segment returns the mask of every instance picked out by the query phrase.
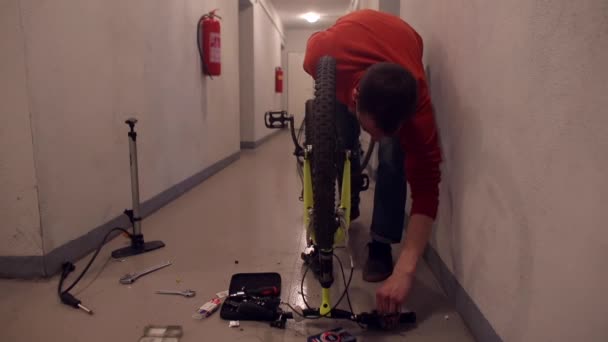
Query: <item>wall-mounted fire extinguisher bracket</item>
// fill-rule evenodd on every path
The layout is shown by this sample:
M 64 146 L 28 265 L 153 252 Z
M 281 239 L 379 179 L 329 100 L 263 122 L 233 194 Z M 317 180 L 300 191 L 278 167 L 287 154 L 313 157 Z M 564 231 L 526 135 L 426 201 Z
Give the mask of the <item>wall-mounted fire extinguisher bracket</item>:
M 278 93 L 282 93 L 283 91 L 283 71 L 281 67 L 276 67 L 275 70 L 275 92 Z
M 215 9 L 203 15 L 202 15 L 197 24 L 197 43 L 202 66 L 203 73 L 210 76 L 219 76 L 221 73 L 221 50 L 220 27 L 220 23 L 221 17 L 215 13 L 219 10 Z

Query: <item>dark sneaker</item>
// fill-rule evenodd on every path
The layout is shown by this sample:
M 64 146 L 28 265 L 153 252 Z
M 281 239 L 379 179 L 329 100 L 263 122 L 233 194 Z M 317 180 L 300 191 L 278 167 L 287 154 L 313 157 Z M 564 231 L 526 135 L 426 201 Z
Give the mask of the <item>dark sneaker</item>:
M 379 282 L 385 280 L 392 274 L 393 268 L 393 262 L 390 244 L 381 243 L 373 241 L 368 244 L 369 254 L 363 270 L 363 280 L 369 282 Z

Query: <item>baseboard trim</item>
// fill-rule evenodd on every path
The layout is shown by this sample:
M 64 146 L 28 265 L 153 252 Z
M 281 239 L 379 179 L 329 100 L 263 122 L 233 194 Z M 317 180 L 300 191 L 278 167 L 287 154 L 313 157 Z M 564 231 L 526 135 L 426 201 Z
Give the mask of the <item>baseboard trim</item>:
M 45 275 L 43 256 L 0 256 L 0 278 L 13 278 L 26 279 L 39 278 Z
M 458 281 L 433 247 L 429 246 L 425 251 L 424 258 L 448 297 L 452 300 L 457 310 L 465 321 L 471 332 L 477 341 L 492 342 L 502 342 L 502 340 L 475 303 Z
M 256 141 L 241 141 L 240 144 L 241 149 L 254 149 L 258 147 L 269 140 L 270 139 L 279 134 L 284 130 L 282 129 L 276 129 L 275 131 Z
M 120 215 L 83 235 L 62 245 L 43 256 L 0 256 L 0 278 L 9 278 L 32 279 L 51 276 L 60 271 L 62 263 L 67 260 L 74 261 L 83 257 L 95 249 L 108 231 L 115 227 L 130 227 L 130 223 L 126 215 Z M 234 162 L 239 159 L 240 151 L 239 151 L 217 162 L 188 178 L 167 189 L 154 197 L 142 203 L 141 208 L 141 216 L 145 218 L 190 190 Z M 113 237 L 118 236 L 118 231 Z M 145 227 L 142 232 L 145 234 Z

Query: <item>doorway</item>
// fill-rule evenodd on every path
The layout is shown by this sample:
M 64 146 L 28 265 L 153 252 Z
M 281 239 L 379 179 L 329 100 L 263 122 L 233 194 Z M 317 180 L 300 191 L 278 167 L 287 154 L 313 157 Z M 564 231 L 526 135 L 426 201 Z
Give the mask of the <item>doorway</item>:
M 303 66 L 305 52 L 288 52 L 288 75 L 287 79 L 288 83 L 288 92 L 287 97 L 288 113 L 294 116 L 295 126 L 298 129 L 304 119 L 305 107 L 305 103 L 308 99 L 312 99 L 314 94 L 313 90 L 314 86 L 314 82 L 311 76 L 304 71 Z

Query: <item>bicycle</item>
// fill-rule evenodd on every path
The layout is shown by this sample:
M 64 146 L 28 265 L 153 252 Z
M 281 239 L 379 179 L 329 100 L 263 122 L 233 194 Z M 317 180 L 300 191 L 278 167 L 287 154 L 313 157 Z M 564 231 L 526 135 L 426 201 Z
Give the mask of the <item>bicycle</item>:
M 374 328 L 382 328 L 384 317 L 376 312 L 354 314 L 348 292 L 354 269 L 351 258 L 351 270 L 348 282 L 346 278 L 341 260 L 334 254 L 334 249 L 347 241 L 351 218 L 351 165 L 353 153 L 362 153 L 361 147 L 357 146 L 358 152 L 342 148 L 336 126 L 336 109 L 338 105 L 335 95 L 335 84 L 336 62 L 331 56 L 324 56 L 319 61 L 316 71 L 314 99 L 306 101 L 304 120 L 297 133 L 294 126 L 294 117 L 285 111 L 265 112 L 265 125 L 269 128 L 290 128 L 292 140 L 294 144 L 298 170 L 302 185 L 302 193 L 300 198 L 304 206 L 304 223 L 307 236 L 308 248 L 312 248 L 311 253 L 302 253 L 302 258 L 307 267 L 302 280 L 302 288 L 306 275 L 311 267 L 317 276 L 322 289 L 321 304 L 317 309 L 309 306 L 302 290 L 302 297 L 307 309 L 296 309 L 289 305 L 293 312 L 278 312 L 273 327 L 284 327 L 286 319 L 299 317 L 308 319 L 329 318 L 347 319 Z M 330 290 L 334 282 L 333 273 L 333 258 L 338 260 L 346 289 L 333 307 L 330 296 Z M 398 321 L 402 323 L 415 323 L 416 319 L 415 312 L 401 313 Z M 371 141 L 361 164 L 361 170 L 365 170 L 375 144 Z M 362 191 L 368 190 L 369 182 L 367 175 L 362 174 L 360 187 Z M 350 311 L 342 310 L 337 308 L 346 295 Z M 302 129 L 304 133 L 304 141 L 302 146 Z

